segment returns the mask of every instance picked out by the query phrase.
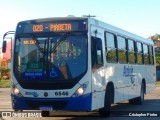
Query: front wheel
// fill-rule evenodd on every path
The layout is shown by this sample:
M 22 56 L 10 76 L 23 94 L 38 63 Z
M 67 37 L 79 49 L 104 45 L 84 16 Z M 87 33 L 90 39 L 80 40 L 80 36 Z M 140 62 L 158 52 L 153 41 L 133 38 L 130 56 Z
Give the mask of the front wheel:
M 14 112 L 23 112 L 23 110 L 14 109 Z
M 42 112 L 42 117 L 49 117 L 50 113 L 50 111 L 42 111 L 41 114 Z
M 111 87 L 107 87 L 107 89 L 105 95 L 104 107 L 99 110 L 100 115 L 104 117 L 109 117 L 110 116 L 111 106 L 112 95 L 112 91 L 110 90 L 113 90 L 109 88 Z

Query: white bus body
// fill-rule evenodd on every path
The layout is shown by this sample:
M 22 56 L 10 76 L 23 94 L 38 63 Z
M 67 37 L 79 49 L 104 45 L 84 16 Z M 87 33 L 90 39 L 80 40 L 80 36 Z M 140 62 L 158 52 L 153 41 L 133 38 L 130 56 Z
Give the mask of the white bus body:
M 45 73 L 39 72 L 31 72 L 30 67 L 28 68 L 27 62 L 29 58 L 25 57 L 25 51 L 22 47 L 30 46 L 29 50 L 33 50 L 29 44 L 33 42 L 26 42 L 26 38 L 28 38 L 28 36 L 23 39 L 25 32 L 21 35 L 21 34 L 17 32 L 22 26 L 20 22 L 17 26 L 17 30 L 15 34 L 15 41 L 13 46 L 14 50 L 12 57 L 12 88 L 12 92 L 11 94 L 13 109 L 18 110 L 35 110 L 40 109 L 44 111 L 55 110 L 63 110 L 86 111 L 91 111 L 99 109 L 103 115 L 110 110 L 110 103 L 117 103 L 126 100 L 130 100 L 130 102 L 135 102 L 139 103 L 143 102 L 144 97 L 144 93 L 146 94 L 150 92 L 154 89 L 155 85 L 156 75 L 155 64 L 154 51 L 153 49 L 154 45 L 152 41 L 143 38 L 123 30 L 100 21 L 92 18 L 74 18 L 70 17 L 68 18 L 53 18 L 52 21 L 65 20 L 85 20 L 87 37 L 87 68 L 85 73 L 81 79 L 70 88 L 66 88 L 60 89 L 61 84 L 57 84 L 56 89 L 50 89 L 52 88 L 44 89 L 38 88 L 37 85 L 35 90 L 33 85 L 24 83 L 28 80 L 38 78 L 42 79 Z M 70 66 L 70 73 L 79 74 L 75 72 L 80 69 L 84 65 L 78 66 Z M 53 67 L 48 71 L 50 77 L 54 78 L 58 72 Z M 113 49 L 108 49 L 109 44 L 106 43 L 108 39 L 112 38 L 115 43 L 112 45 Z M 71 29 L 67 21 L 65 26 L 61 24 L 61 30 L 67 30 Z M 25 77 L 25 80 L 21 83 L 17 80 L 23 71 L 24 73 L 21 75 Z M 138 49 L 137 41 L 142 48 L 142 52 L 139 58 L 138 53 L 139 47 Z M 41 33 L 38 29 L 34 28 L 35 31 L 31 34 L 38 34 L 39 36 Z M 34 21 L 38 22 L 48 21 L 52 19 L 43 19 Z M 120 39 L 126 44 L 122 45 L 119 45 L 118 40 Z M 134 50 L 130 53 L 128 45 L 134 45 L 130 48 Z M 146 47 L 149 51 L 146 53 L 147 57 L 143 53 Z M 16 65 L 21 67 L 15 69 L 15 64 L 16 60 L 18 60 Z M 124 49 L 120 50 L 120 47 L 125 45 Z M 28 24 L 33 22 L 27 21 L 29 22 L 23 21 Z M 36 37 L 36 35 L 32 37 L 33 41 Z M 143 44 L 146 44 L 143 51 Z M 72 63 L 66 62 L 69 66 Z M 17 41 L 23 41 L 22 43 L 16 42 Z M 38 69 L 42 70 L 41 65 Z M 40 30 L 42 26 L 38 26 Z M 37 57 L 39 51 L 37 49 Z M 132 56 L 134 60 L 128 56 Z M 81 35 L 82 38 L 86 36 Z M 110 34 L 110 37 L 106 36 Z M 38 36 L 36 40 L 39 40 Z M 129 63 L 130 60 L 133 63 Z M 40 65 L 39 63 L 34 65 Z M 129 38 L 130 44 L 128 41 Z M 72 44 L 74 44 L 75 40 Z M 138 63 L 140 60 L 140 64 Z

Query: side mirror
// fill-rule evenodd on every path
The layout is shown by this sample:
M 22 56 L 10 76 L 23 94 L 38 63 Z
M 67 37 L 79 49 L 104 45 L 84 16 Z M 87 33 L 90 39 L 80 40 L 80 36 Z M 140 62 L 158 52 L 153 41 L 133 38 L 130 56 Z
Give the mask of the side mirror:
M 7 42 L 5 41 L 3 41 L 2 48 L 2 52 L 5 53 L 6 52 Z

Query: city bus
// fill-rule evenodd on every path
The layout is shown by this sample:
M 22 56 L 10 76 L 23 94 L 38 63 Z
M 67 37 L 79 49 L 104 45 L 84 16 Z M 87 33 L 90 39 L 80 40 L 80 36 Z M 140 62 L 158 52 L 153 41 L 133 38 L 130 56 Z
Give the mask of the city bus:
M 111 105 L 117 103 L 127 100 L 133 104 L 142 104 L 144 100 L 144 95 L 151 92 L 155 88 L 156 72 L 155 66 L 154 47 L 153 41 L 141 37 L 91 17 L 56 17 L 54 18 L 36 19 L 32 20 L 22 21 L 18 23 L 14 36 L 14 41 L 12 47 L 12 55 L 11 78 L 12 83 L 11 88 L 11 92 L 12 108 L 15 110 L 42 110 L 42 115 L 47 116 L 49 115 L 50 111 L 56 110 L 73 111 L 99 111 L 100 115 L 109 117 L 111 109 Z M 5 49 L 5 42 L 4 41 L 3 49 Z

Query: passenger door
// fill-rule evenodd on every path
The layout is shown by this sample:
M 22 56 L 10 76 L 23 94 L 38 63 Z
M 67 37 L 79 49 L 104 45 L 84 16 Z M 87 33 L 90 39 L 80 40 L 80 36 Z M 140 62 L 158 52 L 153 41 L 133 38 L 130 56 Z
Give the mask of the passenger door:
M 95 26 L 91 26 L 91 60 L 90 65 L 91 63 L 92 79 L 92 90 L 93 94 L 91 95 L 93 95 L 92 104 L 92 109 L 96 109 L 100 108 L 104 106 L 104 95 L 103 93 L 105 88 L 105 84 L 104 67 L 104 45 L 103 47 L 104 43 L 104 30 Z

